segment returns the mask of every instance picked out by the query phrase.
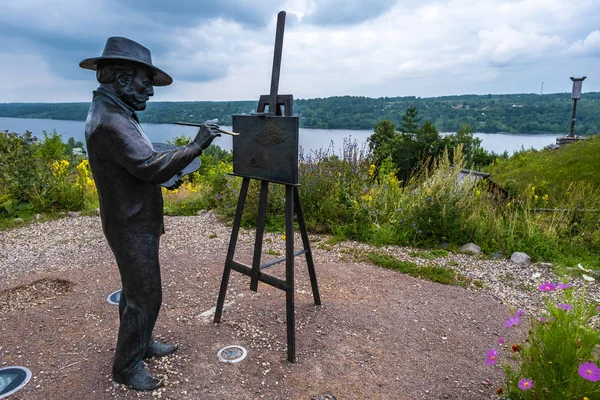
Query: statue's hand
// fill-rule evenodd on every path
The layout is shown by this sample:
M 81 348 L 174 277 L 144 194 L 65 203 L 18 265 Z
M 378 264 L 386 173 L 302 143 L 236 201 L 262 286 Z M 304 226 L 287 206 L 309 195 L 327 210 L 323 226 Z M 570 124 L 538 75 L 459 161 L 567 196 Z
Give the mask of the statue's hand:
M 175 190 L 179 188 L 183 183 L 183 181 L 182 179 L 178 179 L 174 185 L 166 188 L 169 190 Z
M 221 135 L 218 130 L 218 126 L 214 124 L 203 124 L 199 129 L 194 141 L 196 143 L 204 150 L 209 146 L 216 137 L 220 137 Z

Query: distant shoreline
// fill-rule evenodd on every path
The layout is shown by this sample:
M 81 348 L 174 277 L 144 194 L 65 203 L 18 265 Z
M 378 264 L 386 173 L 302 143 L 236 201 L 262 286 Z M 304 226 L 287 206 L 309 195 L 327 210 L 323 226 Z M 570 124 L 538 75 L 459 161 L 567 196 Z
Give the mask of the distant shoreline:
M 417 109 L 422 122 L 430 120 L 440 132 L 456 132 L 462 124 L 469 124 L 473 132 L 517 134 L 552 134 L 566 135 L 570 128 L 572 105 L 569 93 L 552 94 L 464 95 L 423 98 L 413 97 L 395 97 L 375 98 L 348 96 L 294 100 L 293 115 L 300 117 L 300 127 L 316 129 L 372 130 L 375 124 L 383 120 L 389 120 L 398 126 L 407 108 L 414 105 Z M 139 115 L 142 123 L 167 124 L 177 121 L 201 122 L 217 118 L 221 125 L 231 125 L 231 115 L 250 114 L 256 110 L 257 101 L 199 101 L 195 102 L 149 102 L 146 110 Z M 68 103 L 0 103 L 0 117 L 47 119 L 67 121 L 85 121 L 90 102 L 72 102 Z M 576 135 L 592 135 L 600 132 L 600 92 L 583 93 L 577 109 Z

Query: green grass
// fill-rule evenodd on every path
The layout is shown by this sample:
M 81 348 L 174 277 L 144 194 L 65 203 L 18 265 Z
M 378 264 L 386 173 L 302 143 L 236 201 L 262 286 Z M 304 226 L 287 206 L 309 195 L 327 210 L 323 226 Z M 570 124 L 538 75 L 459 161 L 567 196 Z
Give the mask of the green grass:
M 280 257 L 281 255 L 281 253 L 270 248 L 265 252 L 268 254 L 273 256 Z
M 499 160 L 485 169 L 491 173 L 491 179 L 497 183 L 516 193 L 520 193 L 530 185 L 536 185 L 536 192 L 542 194 L 557 195 L 564 192 L 572 183 L 584 183 L 600 190 L 600 156 L 600 134 L 574 144 L 566 145 L 559 149 L 548 151 L 527 150 L 516 153 L 508 159 Z
M 441 249 L 432 249 L 434 250 L 424 251 L 420 251 L 410 252 L 409 255 L 413 257 L 422 258 L 420 259 L 430 260 L 443 257 L 447 257 L 449 254 L 449 252 L 445 250 Z
M 374 264 L 381 267 L 389 269 L 415 277 L 417 277 L 434 282 L 451 285 L 463 285 L 465 284 L 455 272 L 455 271 L 449 268 L 444 268 L 436 266 L 417 266 L 414 262 L 401 261 L 390 255 L 372 252 L 367 254 L 367 258 Z

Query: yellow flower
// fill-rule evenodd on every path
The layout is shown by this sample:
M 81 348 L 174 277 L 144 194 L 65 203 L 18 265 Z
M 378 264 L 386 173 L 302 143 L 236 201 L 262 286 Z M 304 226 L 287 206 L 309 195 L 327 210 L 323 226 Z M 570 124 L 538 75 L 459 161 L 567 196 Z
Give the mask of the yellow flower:
M 478 198 L 481 194 L 480 190 L 476 190 L 475 194 Z
M 584 397 L 583 400 L 589 400 L 589 398 L 588 397 Z
M 286 235 L 282 235 L 281 238 L 282 240 L 286 240 Z
M 372 177 L 374 177 L 376 170 L 376 166 L 373 164 L 371 164 L 369 168 L 369 175 Z
M 542 199 L 544 203 L 548 203 L 549 196 L 547 195 L 549 194 L 546 194 L 542 196 Z
M 362 200 L 366 201 L 367 202 L 371 202 L 372 200 L 372 196 L 368 194 L 363 196 L 362 195 Z

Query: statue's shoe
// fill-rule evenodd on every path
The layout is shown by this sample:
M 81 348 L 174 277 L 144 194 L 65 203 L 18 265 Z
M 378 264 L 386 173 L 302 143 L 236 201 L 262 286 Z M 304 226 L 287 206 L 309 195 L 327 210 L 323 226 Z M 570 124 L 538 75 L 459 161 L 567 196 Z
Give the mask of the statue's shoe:
M 135 390 L 140 391 L 151 391 L 163 386 L 163 381 L 155 378 L 146 370 L 142 368 L 138 370 L 135 374 L 129 377 L 124 377 L 113 373 L 113 380 L 120 384 L 124 384 L 128 387 Z
M 168 344 L 161 343 L 156 341 L 152 341 L 148 348 L 144 357 L 146 359 L 153 357 L 161 357 L 172 354 L 178 349 L 178 345 Z

